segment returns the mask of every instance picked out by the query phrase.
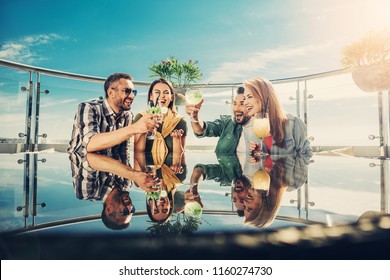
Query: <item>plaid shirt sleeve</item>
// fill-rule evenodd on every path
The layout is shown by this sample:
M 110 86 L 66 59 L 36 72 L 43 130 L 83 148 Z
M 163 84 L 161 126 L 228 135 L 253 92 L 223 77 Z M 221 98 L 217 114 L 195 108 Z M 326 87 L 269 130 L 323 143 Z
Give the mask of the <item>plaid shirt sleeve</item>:
M 69 156 L 71 164 L 72 177 L 74 190 L 75 194 L 78 199 L 92 199 L 96 198 L 96 191 L 99 185 L 99 172 L 91 168 L 86 158 L 74 153 Z
M 68 152 L 76 152 L 83 156 L 86 155 L 86 148 L 88 143 L 92 136 L 100 132 L 100 128 L 99 124 L 101 120 L 101 115 L 98 109 L 94 106 L 88 103 L 81 103 L 78 107 L 74 122 L 72 134 L 72 138 L 69 145 Z

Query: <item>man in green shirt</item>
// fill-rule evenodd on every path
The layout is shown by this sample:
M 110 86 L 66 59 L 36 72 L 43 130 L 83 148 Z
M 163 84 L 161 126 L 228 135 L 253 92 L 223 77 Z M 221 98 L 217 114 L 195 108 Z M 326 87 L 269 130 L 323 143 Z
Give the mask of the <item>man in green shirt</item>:
M 199 113 L 202 103 L 195 105 L 186 104 L 185 109 L 188 115 L 192 116 L 191 126 L 196 137 L 202 138 L 203 137 L 219 137 L 215 152 L 221 154 L 227 154 L 239 152 L 245 152 L 247 149 L 247 143 L 250 139 L 245 139 L 245 137 L 241 137 L 243 133 L 243 126 L 245 126 L 250 118 L 246 115 L 246 110 L 244 106 L 244 101 L 243 88 L 239 87 L 233 103 L 233 118 L 229 115 L 221 115 L 220 118 L 213 121 L 204 121 L 200 118 Z

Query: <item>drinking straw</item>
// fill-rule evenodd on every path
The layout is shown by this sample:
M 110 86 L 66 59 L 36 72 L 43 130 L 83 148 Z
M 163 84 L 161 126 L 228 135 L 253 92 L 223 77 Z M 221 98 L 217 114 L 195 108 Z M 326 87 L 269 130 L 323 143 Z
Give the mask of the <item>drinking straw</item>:
M 154 107 L 157 107 L 157 104 L 159 104 L 158 101 L 159 103 L 159 98 L 161 93 L 159 93 L 157 97 L 155 102 Z

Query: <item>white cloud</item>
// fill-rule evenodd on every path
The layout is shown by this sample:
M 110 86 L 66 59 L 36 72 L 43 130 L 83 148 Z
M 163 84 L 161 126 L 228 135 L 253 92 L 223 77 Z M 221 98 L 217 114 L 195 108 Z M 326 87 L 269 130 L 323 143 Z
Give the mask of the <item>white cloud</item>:
M 49 34 L 43 34 L 26 36 L 23 38 L 22 38 L 21 42 L 23 42 L 29 45 L 37 45 L 48 44 L 53 41 L 56 40 L 66 40 L 69 38 L 53 33 Z
M 79 101 L 78 99 L 74 98 L 72 99 L 67 99 L 59 100 L 51 99 L 46 101 L 45 103 L 41 104 L 41 108 L 46 108 L 50 107 L 57 106 L 71 103 L 75 103 L 75 107 Z
M 311 45 L 295 47 L 289 47 L 287 46 L 274 49 L 269 49 L 262 51 L 247 54 L 240 60 L 232 62 L 225 62 L 219 67 L 212 71 L 208 80 L 218 83 L 236 81 L 241 81 L 249 77 L 256 76 L 265 71 L 285 71 L 281 69 L 292 69 L 290 68 L 299 69 L 306 69 L 307 67 L 299 64 L 298 61 L 304 57 L 306 62 L 308 60 L 308 56 L 317 55 L 332 44 L 330 43 L 322 43 L 319 45 Z M 280 65 L 284 65 L 281 67 L 276 67 Z
M 208 97 L 212 98 L 219 97 L 227 97 L 227 98 L 232 96 L 232 91 L 230 88 L 229 90 L 223 89 L 218 89 L 216 90 L 210 91 L 210 90 L 207 92 L 203 92 L 203 96 L 207 98 Z
M 24 45 L 17 43 L 7 43 L 2 46 L 3 50 L 0 51 L 0 58 L 2 58 L 14 61 L 29 61 L 29 60 L 32 56 L 32 54 L 28 48 Z
M 114 46 L 116 47 L 111 46 L 106 50 L 111 53 L 115 53 L 119 51 L 125 51 L 132 50 L 130 51 L 137 50 L 137 46 L 136 45 L 128 44 L 124 44 L 126 45 Z
M 7 126 L 13 126 L 16 124 L 24 124 L 25 120 L 25 116 L 20 114 L 2 114 L 0 116 L 2 120 L 2 125 Z
M 131 44 L 123 46 L 123 49 L 137 49 L 137 46 L 133 45 L 129 45 Z
M 14 95 L 12 96 L 7 94 L 3 91 L 0 91 L 0 107 L 2 110 L 2 112 L 24 112 L 24 108 L 20 109 L 25 106 L 26 101 L 26 97 L 21 95 Z
M 39 46 L 46 45 L 58 40 L 68 40 L 68 37 L 53 33 L 49 34 L 44 34 L 32 35 L 26 36 L 15 41 L 9 41 L 2 45 L 0 52 L 0 58 L 18 62 L 29 63 L 33 63 L 39 60 L 43 60 L 45 59 L 42 55 L 38 55 L 37 52 Z

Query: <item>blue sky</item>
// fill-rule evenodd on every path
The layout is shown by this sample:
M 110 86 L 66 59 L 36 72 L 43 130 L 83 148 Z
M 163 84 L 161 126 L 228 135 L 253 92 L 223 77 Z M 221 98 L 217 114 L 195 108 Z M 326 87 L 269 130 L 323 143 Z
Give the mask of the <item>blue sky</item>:
M 295 76 L 339 69 L 340 50 L 343 45 L 360 37 L 369 30 L 378 27 L 382 28 L 390 25 L 390 17 L 384 13 L 390 9 L 389 1 L 383 0 L 361 0 L 331 1 L 309 0 L 298 1 L 286 0 L 263 1 L 253 0 L 235 1 L 223 0 L 211 1 L 207 0 L 189 1 L 178 0 L 156 1 L 127 0 L 107 1 L 96 0 L 86 1 L 48 1 L 2 0 L 0 12 L 1 40 L 0 58 L 39 66 L 90 75 L 105 77 L 114 71 L 125 71 L 133 75 L 136 81 L 150 81 L 148 67 L 152 63 L 173 55 L 182 60 L 191 59 L 198 60 L 203 73 L 203 82 L 239 82 L 246 78 L 261 75 L 271 79 Z
M 136 81 L 153 81 L 147 66 L 173 55 L 182 61 L 187 59 L 198 60 L 203 75 L 200 83 L 234 83 L 260 76 L 274 79 L 298 76 L 340 69 L 340 56 L 342 47 L 360 38 L 372 29 L 390 29 L 390 2 L 386 0 L 283 0 L 264 1 L 254 0 L 199 0 L 195 1 L 173 0 L 160 1 L 122 0 L 110 1 L 94 0 L 88 1 L 74 0 L 60 1 L 38 0 L 0 0 L 0 58 L 46 68 L 102 77 L 118 71 L 130 73 Z M 341 78 L 308 82 L 309 94 L 315 95 L 309 106 L 310 120 L 308 129 L 315 134 L 315 145 L 378 144 L 366 139 L 368 134 L 377 134 L 377 99 L 375 95 L 358 92 L 350 76 L 346 75 Z M 81 89 L 75 89 L 75 82 L 70 85 L 43 77 L 42 84 L 51 91 L 41 99 L 40 131 L 64 139 L 69 138 L 76 103 L 102 95 L 102 84 L 81 85 Z M 24 129 L 24 117 L 25 93 L 8 90 L 7 83 L 14 85 L 1 74 L 6 72 L 0 68 L 0 98 L 1 118 L 6 121 L 0 124 L 3 137 L 13 137 Z M 230 106 L 224 102 L 231 97 L 231 88 L 206 93 L 203 108 L 204 119 L 209 120 L 230 112 Z M 295 94 L 296 84 L 275 86 L 286 112 L 295 113 L 294 103 L 288 99 Z M 144 110 L 146 88 L 141 88 L 140 93 L 132 107 L 134 113 Z M 18 88 L 26 81 L 26 75 L 15 78 Z M 68 128 L 58 133 L 59 126 Z M 329 114 L 329 107 L 334 111 Z

